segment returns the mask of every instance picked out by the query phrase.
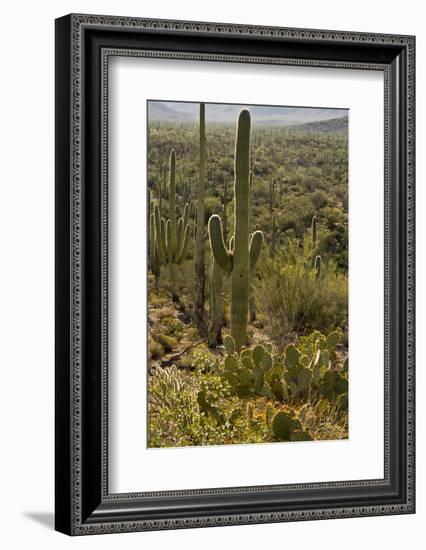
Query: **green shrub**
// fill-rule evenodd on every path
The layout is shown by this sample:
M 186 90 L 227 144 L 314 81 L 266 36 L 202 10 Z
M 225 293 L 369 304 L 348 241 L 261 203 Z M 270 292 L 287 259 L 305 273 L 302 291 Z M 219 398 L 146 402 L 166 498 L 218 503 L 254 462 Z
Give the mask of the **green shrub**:
M 166 317 L 161 320 L 161 332 L 169 336 L 179 336 L 182 334 L 184 327 L 183 323 L 178 319 L 171 317 Z
M 175 369 L 165 375 L 164 369 L 155 369 L 153 375 L 149 377 L 148 428 L 148 447 L 163 447 L 192 446 L 263 442 L 271 439 L 270 429 L 263 421 L 248 414 L 247 406 L 235 397 L 230 396 L 229 387 L 220 377 L 213 373 L 205 374 L 194 372 L 186 376 Z
M 206 225 L 212 214 L 221 214 L 223 209 L 222 202 L 219 197 L 213 196 L 208 196 L 205 200 L 205 219 Z
M 280 411 L 274 417 L 272 421 L 272 429 L 275 437 L 280 441 L 307 441 L 312 439 L 308 433 L 302 430 L 302 427 L 300 422 L 292 413 Z
M 322 263 L 320 276 L 316 277 L 316 272 L 309 263 L 303 252 L 294 247 L 291 254 L 283 255 L 271 261 L 265 260 L 262 265 L 262 276 L 256 290 L 258 306 L 267 322 L 266 328 L 275 344 L 282 351 L 288 343 L 293 341 L 298 334 L 305 334 L 314 330 L 327 332 L 340 328 L 345 329 L 347 325 L 348 311 L 347 277 L 337 271 L 333 262 Z
M 178 344 L 178 343 L 177 339 L 171 336 L 169 336 L 165 334 L 160 334 L 156 336 L 157 340 L 162 346 L 166 352 L 169 352 L 177 348 Z
M 158 308 L 155 312 L 157 317 L 161 320 L 167 318 L 173 317 L 175 310 L 173 307 L 169 306 L 164 306 L 160 308 Z
M 149 303 L 152 308 L 156 308 L 158 306 L 162 306 L 166 304 L 169 300 L 168 297 L 163 295 L 157 294 L 152 291 L 150 291 L 149 296 Z
M 159 342 L 153 340 L 148 343 L 148 354 L 149 358 L 155 359 L 159 359 L 164 356 L 165 351 L 163 347 Z

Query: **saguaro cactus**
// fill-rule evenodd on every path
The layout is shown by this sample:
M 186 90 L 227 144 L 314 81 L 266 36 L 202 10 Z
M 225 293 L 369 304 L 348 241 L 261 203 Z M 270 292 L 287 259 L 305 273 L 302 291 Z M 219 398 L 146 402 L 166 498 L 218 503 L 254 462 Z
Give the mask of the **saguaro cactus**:
M 227 180 L 225 176 L 224 178 L 224 184 L 223 205 L 223 232 L 225 241 L 226 241 L 227 235 L 227 207 L 228 203 L 227 186 Z
M 155 286 L 158 290 L 159 285 L 160 273 L 160 261 L 159 248 L 156 231 L 155 222 L 155 215 L 152 211 L 150 215 L 149 232 L 149 253 L 150 267 L 151 271 L 155 278 Z
M 276 246 L 276 218 L 274 214 L 272 217 L 272 224 L 271 239 L 270 254 L 271 258 L 275 258 Z
M 163 197 L 168 198 L 167 176 L 167 169 L 166 162 L 163 162 L 162 167 L 162 187 L 160 193 Z
M 317 242 L 317 217 L 314 215 L 312 219 L 311 225 L 311 229 L 312 245 L 314 249 L 315 249 Z
M 223 312 L 223 272 L 215 260 L 212 253 L 210 273 L 210 313 L 211 327 L 209 339 L 210 345 L 213 347 L 222 343 Z
M 321 263 L 322 263 L 320 254 L 315 257 L 314 267 L 316 274 L 316 279 L 318 279 L 320 277 L 321 273 Z
M 246 334 L 248 311 L 249 279 L 250 271 L 257 262 L 263 241 L 263 233 L 259 231 L 254 232 L 250 239 L 249 230 L 250 177 L 250 144 L 251 118 L 248 110 L 244 109 L 239 114 L 237 129 L 235 156 L 234 207 L 234 235 L 232 248 L 227 249 L 224 243 L 221 217 L 214 215 L 210 217 L 209 224 L 209 235 L 211 248 L 216 262 L 221 269 L 231 275 L 231 334 L 239 351 L 246 343 Z
M 269 185 L 269 212 L 272 217 L 274 202 L 276 197 L 277 189 L 277 181 L 271 177 L 270 176 Z
M 195 243 L 195 296 L 194 319 L 196 325 L 199 331 L 203 335 L 207 333 L 206 323 L 204 313 L 205 274 L 205 256 L 204 251 L 205 229 L 205 192 L 206 158 L 205 112 L 205 104 L 200 102 L 199 121 L 199 178 L 197 195 L 197 199 Z
M 176 222 L 176 183 L 175 179 L 176 165 L 176 155 L 174 150 L 172 150 L 170 156 L 169 185 L 169 216 L 167 220 L 162 217 L 159 205 L 155 205 L 154 210 L 154 218 L 155 230 L 160 258 L 165 260 L 169 267 L 172 286 L 176 281 L 176 272 L 177 266 L 181 264 L 186 257 L 189 240 L 189 204 L 185 204 L 183 216 Z M 176 290 L 173 288 L 172 294 L 174 300 L 178 299 Z
M 320 255 L 316 254 L 317 250 L 317 218 L 315 214 L 312 219 L 311 226 L 311 244 L 312 268 L 315 269 L 317 278 L 320 276 L 322 259 Z
M 191 186 L 188 177 L 184 178 L 184 176 L 180 175 L 179 176 L 179 202 L 183 205 L 187 203 L 190 204 L 191 200 Z
M 163 190 L 163 185 L 162 181 L 164 177 L 164 168 L 161 175 L 160 173 L 160 176 L 158 180 L 158 202 L 160 210 L 161 212 L 162 208 L 162 204 Z

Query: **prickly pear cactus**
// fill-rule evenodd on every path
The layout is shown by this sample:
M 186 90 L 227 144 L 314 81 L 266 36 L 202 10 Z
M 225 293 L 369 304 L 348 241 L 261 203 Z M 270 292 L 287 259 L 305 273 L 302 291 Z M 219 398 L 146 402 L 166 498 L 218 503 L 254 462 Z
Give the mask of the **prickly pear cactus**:
M 297 441 L 310 440 L 312 439 L 307 432 L 303 431 L 300 421 L 293 415 L 289 412 L 279 411 L 281 412 L 276 413 L 272 421 L 272 429 L 275 436 L 279 441 Z
M 347 394 L 348 390 L 348 381 L 344 374 L 336 371 L 329 371 L 326 372 L 320 385 L 320 393 L 322 396 L 330 401 L 335 401 L 337 397 L 343 394 Z
M 265 350 L 262 345 L 258 345 L 253 349 L 252 354 L 253 360 L 256 365 L 257 363 L 257 365 L 261 363 L 265 355 Z
M 289 343 L 283 355 L 274 353 L 272 344 L 262 344 L 237 350 L 234 339 L 228 335 L 224 338 L 225 358 L 217 367 L 217 372 L 229 385 L 231 393 L 246 401 L 263 397 L 276 411 L 277 403 L 283 408 L 274 416 L 269 412 L 269 420 L 265 420 L 277 439 L 281 441 L 299 441 L 312 439 L 302 428 L 300 422 L 304 422 L 304 409 L 300 405 L 308 402 L 319 410 L 325 407 L 329 414 L 331 410 L 344 417 L 348 406 L 348 373 L 347 360 L 342 366 L 336 354 L 336 348 L 342 335 L 337 331 L 325 336 L 317 331 L 306 337 L 301 337 L 297 345 Z M 289 406 L 295 406 L 299 411 L 297 419 Z
M 288 398 L 288 392 L 286 383 L 283 376 L 284 367 L 280 356 L 273 354 L 271 346 L 257 345 L 253 348 L 245 348 L 238 353 L 235 346 L 234 339 L 230 336 L 224 337 L 224 346 L 227 354 L 222 366 L 221 374 L 226 381 L 230 384 L 232 393 L 244 398 L 249 397 L 262 396 L 270 399 L 275 398 L 284 403 Z
M 234 353 L 235 349 L 235 344 L 233 339 L 231 336 L 227 335 L 224 339 L 224 344 L 225 350 L 228 355 L 232 355 Z

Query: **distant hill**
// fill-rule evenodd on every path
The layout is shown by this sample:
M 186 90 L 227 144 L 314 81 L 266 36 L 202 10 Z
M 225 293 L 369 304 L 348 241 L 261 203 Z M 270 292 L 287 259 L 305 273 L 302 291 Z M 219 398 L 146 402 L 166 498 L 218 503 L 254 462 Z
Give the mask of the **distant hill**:
M 339 119 L 343 116 L 347 116 L 347 110 L 339 109 L 308 107 L 266 106 L 259 105 L 253 106 L 248 105 L 254 124 L 285 126 L 292 126 L 306 124 L 316 124 L 333 119 Z M 150 120 L 174 122 L 197 122 L 199 114 L 199 104 L 188 102 L 173 102 L 150 100 L 148 104 L 148 114 Z M 243 105 L 227 104 L 216 104 L 206 103 L 206 122 L 217 123 L 234 124 Z
M 148 113 L 150 120 L 173 122 L 196 122 L 198 113 L 198 104 L 192 103 L 180 103 L 157 101 L 148 101 Z
M 327 120 L 295 125 L 291 126 L 289 129 L 308 131 L 316 132 L 329 133 L 346 133 L 348 130 L 348 117 L 340 117 Z

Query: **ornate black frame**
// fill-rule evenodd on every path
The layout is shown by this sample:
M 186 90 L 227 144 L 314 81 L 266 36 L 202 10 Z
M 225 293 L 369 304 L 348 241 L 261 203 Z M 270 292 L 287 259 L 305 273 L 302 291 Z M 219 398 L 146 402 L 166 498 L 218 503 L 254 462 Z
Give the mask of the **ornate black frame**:
M 389 35 L 162 20 L 154 20 L 72 14 L 56 20 L 56 422 L 56 530 L 73 535 L 361 516 L 415 513 L 414 490 L 414 271 L 415 37 Z M 385 405 L 385 474 L 383 479 L 340 482 L 147 493 L 109 494 L 107 482 L 107 166 L 107 81 L 108 59 L 112 55 L 123 55 L 253 63 L 267 63 L 382 70 L 385 80 Z

